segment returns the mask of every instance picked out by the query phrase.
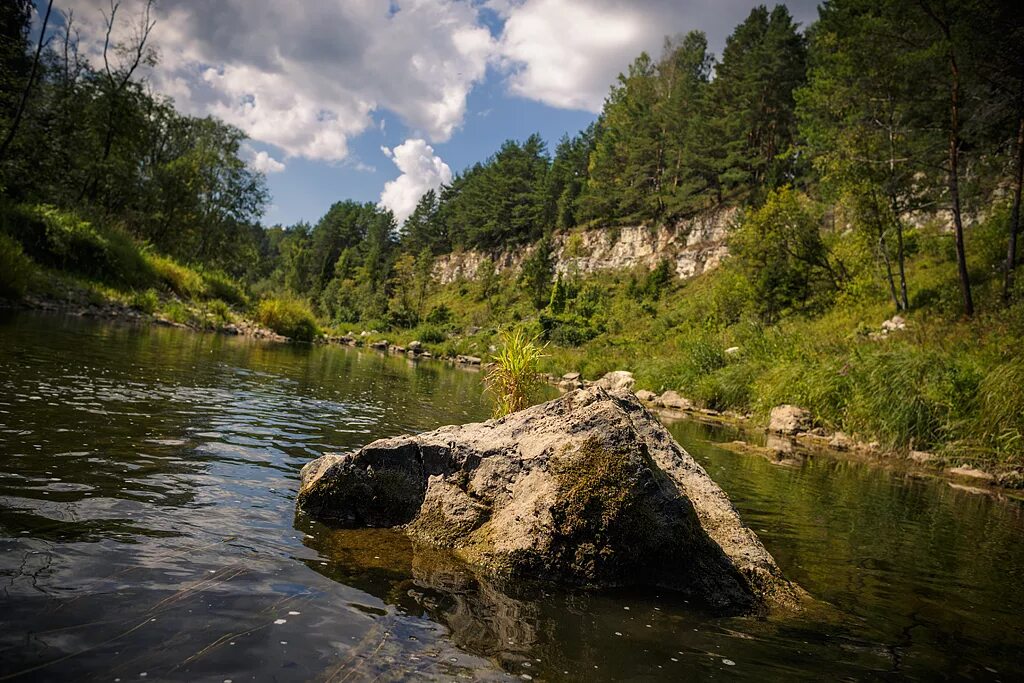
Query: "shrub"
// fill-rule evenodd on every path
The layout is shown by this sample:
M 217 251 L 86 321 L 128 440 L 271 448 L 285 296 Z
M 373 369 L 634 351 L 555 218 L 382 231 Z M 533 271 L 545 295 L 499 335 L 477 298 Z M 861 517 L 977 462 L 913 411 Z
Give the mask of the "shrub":
M 159 299 L 155 290 L 151 289 L 133 292 L 129 300 L 129 304 L 131 307 L 151 315 L 157 308 L 159 304 Z
M 261 301 L 257 311 L 257 320 L 263 325 L 277 333 L 295 340 L 304 341 L 312 341 L 318 333 L 318 327 L 314 314 L 306 302 L 295 299 L 271 298 Z
M 0 232 L 0 297 L 12 298 L 17 299 L 24 295 L 30 283 L 35 267 L 32 261 L 25 255 L 21 246 L 16 240 Z
M 239 307 L 246 307 L 248 303 L 247 297 L 241 285 L 221 271 L 211 270 L 204 270 L 201 274 L 205 295 Z
M 3 231 L 18 240 L 32 258 L 42 264 L 71 272 L 114 285 L 145 286 L 150 283 L 153 274 L 135 241 L 117 226 L 91 223 L 74 213 L 43 205 L 34 207 L 4 207 L 3 212 Z
M 447 336 L 442 328 L 434 325 L 424 325 L 417 329 L 417 339 L 423 343 L 438 344 L 444 342 Z
M 231 311 L 227 303 L 219 299 L 213 299 L 206 304 L 205 309 L 208 314 L 213 318 L 214 322 L 222 324 L 230 323 L 232 319 Z
M 426 317 L 426 322 L 435 325 L 446 325 L 452 321 L 452 311 L 443 303 L 432 308 Z
M 539 384 L 538 363 L 542 355 L 534 339 L 529 338 L 520 328 L 502 334 L 503 346 L 493 358 L 493 364 L 489 367 L 485 376 L 486 389 L 491 393 L 495 403 L 494 417 L 501 417 L 525 408 L 529 405 L 531 396 Z
M 184 298 L 198 298 L 207 293 L 203 277 L 193 270 L 167 257 L 149 251 L 145 257 L 158 279 L 174 293 Z
M 24 295 L 28 288 L 34 269 L 34 264 L 24 253 L 20 244 L 15 240 L 4 234 L 0 233 L 0 297 L 12 298 L 16 299 Z

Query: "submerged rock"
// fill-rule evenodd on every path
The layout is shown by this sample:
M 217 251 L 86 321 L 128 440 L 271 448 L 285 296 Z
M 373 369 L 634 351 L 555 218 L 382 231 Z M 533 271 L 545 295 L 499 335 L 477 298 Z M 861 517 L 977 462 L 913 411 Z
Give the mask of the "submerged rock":
M 424 434 L 379 440 L 350 455 L 327 455 L 303 467 L 297 505 L 312 515 L 348 526 L 401 526 L 414 538 L 450 549 L 460 558 L 508 579 L 537 579 L 591 587 L 651 585 L 679 591 L 712 607 L 732 611 L 752 611 L 775 605 L 796 606 L 802 591 L 788 582 L 753 532 L 744 526 L 725 494 L 632 394 L 590 387 L 497 420 L 438 429 Z

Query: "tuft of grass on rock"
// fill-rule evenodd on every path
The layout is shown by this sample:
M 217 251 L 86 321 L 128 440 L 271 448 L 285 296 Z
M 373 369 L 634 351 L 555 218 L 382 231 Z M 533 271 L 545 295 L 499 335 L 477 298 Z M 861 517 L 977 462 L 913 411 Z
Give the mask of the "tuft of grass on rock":
M 495 403 L 494 415 L 499 418 L 530 406 L 531 397 L 540 383 L 538 365 L 542 356 L 541 349 L 521 328 L 516 329 L 501 334 L 502 346 L 494 356 L 492 364 L 488 367 L 485 377 L 485 384 Z

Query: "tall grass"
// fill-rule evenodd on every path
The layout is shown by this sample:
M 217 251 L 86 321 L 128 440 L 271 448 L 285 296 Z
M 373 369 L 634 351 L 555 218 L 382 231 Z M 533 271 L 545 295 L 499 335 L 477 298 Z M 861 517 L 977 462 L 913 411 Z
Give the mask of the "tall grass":
M 31 260 L 25 255 L 21 246 L 17 241 L 0 232 L 0 297 L 18 299 L 26 293 L 34 270 L 34 266 Z
M 307 303 L 296 299 L 284 298 L 269 298 L 261 301 L 257 310 L 257 320 L 263 325 L 277 333 L 298 341 L 312 341 L 319 332 L 315 316 Z
M 493 356 L 493 363 L 488 367 L 485 377 L 485 384 L 495 404 L 494 417 L 502 417 L 530 406 L 531 398 L 539 384 L 538 364 L 542 356 L 541 349 L 521 328 L 502 333 L 502 348 Z
M 205 295 L 206 287 L 202 276 L 197 272 L 168 257 L 152 252 L 146 252 L 145 257 L 147 262 L 161 284 L 182 298 L 197 299 Z

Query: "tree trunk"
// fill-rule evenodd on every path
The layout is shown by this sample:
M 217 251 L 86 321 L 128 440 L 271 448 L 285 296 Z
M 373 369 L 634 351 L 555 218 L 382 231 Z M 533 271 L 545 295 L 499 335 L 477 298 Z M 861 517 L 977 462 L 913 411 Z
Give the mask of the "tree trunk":
M 0 146 L 0 160 L 4 159 L 8 149 L 13 140 L 20 125 L 37 73 L 42 49 L 45 43 L 45 35 L 54 0 L 50 0 L 43 21 L 28 81 L 24 89 L 12 124 Z
M 966 258 L 959 186 L 959 150 L 960 140 L 959 136 L 960 120 L 960 73 L 952 46 L 950 46 L 948 56 L 951 74 L 949 147 L 948 153 L 949 173 L 949 186 L 954 225 L 958 273 L 964 314 L 968 317 L 973 316 L 974 310 Z M 947 41 L 951 39 L 947 31 Z
M 1003 295 L 1004 301 L 1008 302 L 1012 294 L 1015 267 L 1017 258 L 1016 253 L 1017 234 L 1019 229 L 1022 188 L 1024 184 L 1024 102 L 1021 103 L 1018 109 L 1018 127 L 1013 201 L 1010 218 L 1007 256 L 1005 271 Z
M 894 219 L 896 229 L 897 241 L 897 264 L 900 288 L 900 299 L 897 307 L 904 311 L 909 310 L 909 306 L 905 268 L 905 252 L 902 220 L 897 215 Z

